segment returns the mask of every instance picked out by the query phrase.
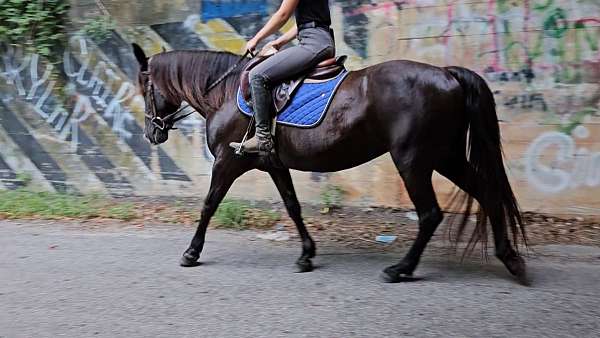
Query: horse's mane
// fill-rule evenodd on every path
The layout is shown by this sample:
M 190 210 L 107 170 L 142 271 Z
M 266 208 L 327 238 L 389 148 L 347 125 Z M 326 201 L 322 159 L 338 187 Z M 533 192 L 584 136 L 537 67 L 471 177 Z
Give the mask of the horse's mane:
M 153 83 L 157 86 L 163 96 L 170 102 L 177 102 L 186 101 L 193 107 L 207 113 L 216 111 L 228 97 L 235 94 L 239 83 L 239 77 L 243 64 L 239 65 L 230 75 L 208 93 L 206 93 L 206 89 L 224 74 L 234 64 L 239 60 L 240 56 L 227 52 L 192 50 L 180 50 L 156 54 L 151 58 L 149 66 Z

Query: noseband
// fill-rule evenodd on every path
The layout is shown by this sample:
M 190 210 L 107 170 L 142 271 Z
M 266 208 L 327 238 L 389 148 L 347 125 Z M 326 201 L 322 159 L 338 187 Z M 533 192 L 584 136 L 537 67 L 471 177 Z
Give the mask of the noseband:
M 163 117 L 158 116 L 156 110 L 156 106 L 154 90 L 154 86 L 151 78 L 150 69 L 141 73 L 149 78 L 146 85 L 146 99 L 145 101 L 150 103 L 146 104 L 145 117 L 151 119 L 151 123 L 153 123 L 155 127 L 162 131 L 174 130 L 178 128 L 173 127 L 175 123 L 189 116 L 194 113 L 193 111 L 185 114 L 178 115 L 189 106 L 185 105 L 176 110 L 175 112 Z M 249 55 L 254 56 L 251 51 L 247 51 L 240 59 L 212 84 L 207 89 L 207 94 L 228 76 L 233 72 L 233 71 L 241 62 L 244 59 Z
M 182 106 L 173 113 L 161 118 L 161 117 L 157 115 L 156 108 L 156 104 L 154 91 L 154 87 L 149 70 L 141 73 L 148 77 L 146 88 L 146 102 L 150 102 L 145 112 L 145 117 L 149 118 L 156 128 L 162 131 L 166 131 L 178 128 L 173 128 L 173 125 L 177 122 L 187 117 L 194 112 L 190 112 L 182 115 L 178 115 L 189 106 L 186 105 Z

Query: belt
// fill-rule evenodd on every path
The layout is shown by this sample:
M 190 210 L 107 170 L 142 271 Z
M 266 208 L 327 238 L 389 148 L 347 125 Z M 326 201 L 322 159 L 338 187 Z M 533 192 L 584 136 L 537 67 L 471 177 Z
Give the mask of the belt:
M 312 22 L 309 22 L 301 24 L 298 25 L 298 30 L 301 30 L 309 28 L 323 28 L 327 30 L 330 30 L 330 26 L 325 24 L 322 24 L 314 21 L 310 21 Z

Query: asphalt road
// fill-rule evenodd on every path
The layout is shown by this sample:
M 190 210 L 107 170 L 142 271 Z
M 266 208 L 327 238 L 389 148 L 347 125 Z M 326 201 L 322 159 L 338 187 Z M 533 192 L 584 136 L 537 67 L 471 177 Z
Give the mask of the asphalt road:
M 321 244 L 315 272 L 303 274 L 294 273 L 294 262 L 300 250 L 296 242 L 275 243 L 257 239 L 254 233 L 210 231 L 200 267 L 180 268 L 177 261 L 192 235 L 192 229 L 158 226 L 147 229 L 33 222 L 21 223 L 0 221 L 0 337 L 313 337 L 600 337 L 600 252 L 599 248 L 554 246 L 536 249 L 538 253 L 528 259 L 533 287 L 524 287 L 515 283 L 495 260 L 485 263 L 476 260 L 459 264 L 457 258 L 429 249 L 417 273 L 425 279 L 418 282 L 399 284 L 384 284 L 378 280 L 379 271 L 397 260 L 398 253 L 357 251 Z

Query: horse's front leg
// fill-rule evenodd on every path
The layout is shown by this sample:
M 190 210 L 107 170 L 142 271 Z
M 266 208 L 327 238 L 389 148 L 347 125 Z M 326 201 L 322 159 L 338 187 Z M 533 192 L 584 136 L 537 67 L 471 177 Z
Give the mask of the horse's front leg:
M 302 252 L 301 256 L 296 263 L 299 269 L 299 272 L 307 272 L 312 271 L 313 267 L 311 260 L 315 255 L 316 251 L 314 242 L 306 228 L 301 215 L 301 208 L 298 200 L 295 191 L 290 173 L 288 169 L 274 169 L 269 171 L 269 173 L 273 180 L 283 200 L 289 215 L 295 223 L 296 226 L 302 241 Z
M 231 155 L 215 159 L 212 170 L 211 181 L 209 191 L 205 199 L 197 229 L 189 248 L 184 253 L 179 265 L 189 267 L 198 265 L 197 261 L 203 249 L 207 227 L 211 218 L 231 186 L 236 179 L 249 169 L 244 168 L 244 163 L 235 159 Z

